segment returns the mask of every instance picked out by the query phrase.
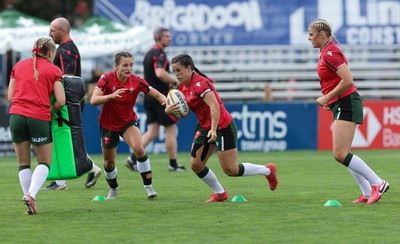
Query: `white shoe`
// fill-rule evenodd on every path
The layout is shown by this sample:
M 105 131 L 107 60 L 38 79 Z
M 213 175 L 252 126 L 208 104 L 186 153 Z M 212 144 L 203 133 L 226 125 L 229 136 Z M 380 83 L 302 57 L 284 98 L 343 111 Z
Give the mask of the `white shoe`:
M 28 209 L 27 208 L 26 214 L 31 215 L 37 215 L 38 213 L 35 202 L 35 199 L 31 196 L 29 192 L 23 196 L 22 200 L 25 205 L 26 205 Z
M 177 167 L 174 167 L 170 165 L 169 167 L 169 171 L 170 171 L 174 172 L 172 171 L 181 172 L 186 172 L 186 168 L 183 166 L 178 164 Z
M 94 186 L 97 182 L 97 181 L 101 174 L 101 169 L 97 166 L 93 164 L 93 168 L 89 174 L 88 173 L 87 179 L 84 185 L 85 188 L 90 188 Z
M 66 184 L 60 185 L 62 186 L 57 185 L 56 181 L 54 181 L 50 183 L 51 184 L 47 186 L 42 188 L 41 190 L 63 190 L 67 189 L 67 185 Z
M 155 199 L 153 198 L 157 197 L 157 192 L 155 192 L 152 186 L 153 185 L 145 185 L 144 188 L 146 192 L 148 198 L 151 199 Z
M 118 188 L 112 189 L 114 188 L 110 188 L 108 193 L 107 198 L 109 200 L 115 199 L 117 198 Z

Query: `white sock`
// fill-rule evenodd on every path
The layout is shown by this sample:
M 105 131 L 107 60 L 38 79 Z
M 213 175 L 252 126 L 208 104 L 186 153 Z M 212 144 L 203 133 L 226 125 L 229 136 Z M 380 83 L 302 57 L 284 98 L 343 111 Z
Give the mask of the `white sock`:
M 62 186 L 67 183 L 66 182 L 65 180 L 64 180 L 57 180 L 55 181 L 58 186 Z
M 106 179 L 109 180 L 115 179 L 117 176 L 117 167 L 115 166 L 114 170 L 110 172 L 108 172 L 105 170 L 104 169 Z
M 269 175 L 270 171 L 269 168 L 265 167 L 264 165 L 260 165 L 249 163 L 242 163 L 242 164 L 244 167 L 244 171 L 243 176 L 260 175 Z
M 29 191 L 29 189 L 31 182 L 32 174 L 32 170 L 29 168 L 25 168 L 27 169 L 20 170 L 19 173 L 19 178 L 20 184 L 24 195 L 25 194 Z
M 370 195 L 371 197 L 371 192 L 372 190 L 369 181 L 367 180 L 362 176 L 351 169 L 349 168 L 347 168 L 348 170 L 352 175 L 354 177 L 360 188 L 364 197 L 369 198 Z
M 359 174 L 370 182 L 371 185 L 377 186 L 382 184 L 382 179 L 365 163 L 362 159 L 355 155 L 354 154 L 348 166 L 350 169 Z
M 35 199 L 38 192 L 46 180 L 47 177 L 49 172 L 49 168 L 46 166 L 42 164 L 39 164 L 35 169 L 32 175 L 31 186 L 30 184 L 29 191 L 30 195 Z
M 139 173 L 141 173 L 151 171 L 150 161 L 148 157 L 146 161 L 142 162 L 137 161 L 137 165 Z
M 201 178 L 209 187 L 213 189 L 215 193 L 220 194 L 224 193 L 225 190 L 224 189 L 218 180 L 216 176 L 210 168 L 208 172 L 203 178 Z

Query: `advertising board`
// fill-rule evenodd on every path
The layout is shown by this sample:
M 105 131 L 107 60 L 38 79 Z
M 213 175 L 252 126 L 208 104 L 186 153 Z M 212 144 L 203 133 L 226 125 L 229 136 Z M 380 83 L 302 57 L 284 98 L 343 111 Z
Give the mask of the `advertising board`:
M 359 45 L 394 45 L 400 43 L 400 0 L 305 0 L 282 0 L 278 1 L 272 0 L 143 0 L 95 0 L 94 12 L 111 19 L 136 26 L 144 26 L 151 29 L 161 26 L 165 26 L 171 30 L 174 46 L 232 45 L 308 45 L 308 24 L 318 18 L 324 18 L 332 24 L 333 33 L 342 44 Z
M 364 111 L 363 124 L 357 126 L 352 145 L 352 148 L 357 149 L 392 149 L 400 147 L 400 101 L 364 101 Z M 328 150 L 332 149 L 332 134 L 331 132 L 332 116 L 331 112 L 319 107 L 318 116 L 318 150 Z

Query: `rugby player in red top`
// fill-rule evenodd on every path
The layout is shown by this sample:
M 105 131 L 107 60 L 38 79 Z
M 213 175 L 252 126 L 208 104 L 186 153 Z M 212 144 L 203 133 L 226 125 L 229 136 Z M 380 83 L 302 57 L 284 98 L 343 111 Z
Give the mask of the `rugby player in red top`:
M 258 165 L 250 163 L 237 163 L 238 158 L 237 141 L 237 130 L 236 125 L 231 115 L 225 108 L 211 80 L 197 69 L 194 65 L 192 58 L 186 54 L 182 54 L 173 58 L 171 64 L 176 77 L 180 83 L 178 88 L 186 97 L 189 107 L 197 116 L 198 122 L 191 151 L 191 156 L 190 160 L 191 168 L 214 192 L 211 197 L 207 202 L 220 202 L 228 199 L 228 194 L 225 188 L 223 188 L 213 171 L 206 166 L 207 161 L 217 148 L 218 150 L 218 158 L 223 171 L 229 176 L 235 177 L 239 176 L 264 175 L 268 181 L 270 190 L 273 191 L 277 188 L 278 180 L 276 173 L 276 166 L 272 163 L 265 165 Z M 167 105 L 165 110 L 167 114 L 172 114 L 178 112 L 178 108 L 176 104 L 171 106 Z
M 320 48 L 320 55 L 317 68 L 322 92 L 322 96 L 316 99 L 317 104 L 331 111 L 333 115 L 332 133 L 333 151 L 333 155 L 336 160 L 344 165 L 353 176 L 361 189 L 362 195 L 352 203 L 364 203 L 371 204 L 376 202 L 381 198 L 382 194 L 389 189 L 389 183 L 382 179 L 359 157 L 351 153 L 351 146 L 357 124 L 362 124 L 363 120 L 363 109 L 362 100 L 355 87 L 353 82 L 353 78 L 346 58 L 341 49 L 332 41 L 335 40 L 339 46 L 340 44 L 334 36 L 330 24 L 325 20 L 321 19 L 317 19 L 310 24 L 308 30 L 309 34 L 308 39 L 312 44 L 314 48 Z
M 133 109 L 136 102 L 137 97 L 140 92 L 150 95 L 161 104 L 167 103 L 166 97 L 158 91 L 154 89 L 143 79 L 132 74 L 133 66 L 133 56 L 128 52 L 120 52 L 115 55 L 115 70 L 102 75 L 97 84 L 90 101 L 91 105 L 98 105 L 103 104 L 99 119 L 101 130 L 101 139 L 104 162 L 104 166 L 106 179 L 110 187 L 107 199 L 116 199 L 118 190 L 117 175 L 117 170 L 115 162 L 120 135 L 134 152 L 138 162 L 137 167 L 142 177 L 146 194 L 149 199 L 155 198 L 158 194 L 153 190 L 152 183 L 152 174 L 149 160 L 143 147 L 141 134 L 138 128 L 137 115 Z
M 177 133 L 177 125 L 178 119 L 170 115 L 165 115 L 165 108 L 150 96 L 145 95 L 144 97 L 143 104 L 146 114 L 147 131 L 142 135 L 142 141 L 145 148 L 155 139 L 160 135 L 160 126 L 163 126 L 165 130 L 165 147 L 169 157 L 169 171 L 174 172 L 181 172 L 186 171 L 185 167 L 177 163 L 177 152 L 178 148 L 176 135 Z M 162 94 L 167 95 L 170 89 L 170 86 L 174 86 L 176 84 L 176 80 L 169 74 L 170 66 L 164 49 L 171 44 L 171 35 L 168 29 L 164 27 L 159 27 L 154 30 L 153 35 L 156 44 L 146 53 L 143 62 L 145 80 L 154 88 L 161 92 Z M 136 163 L 135 154 L 133 153 L 127 160 L 125 164 L 129 169 L 135 171 L 137 166 Z
M 61 82 L 62 78 L 62 74 L 59 68 L 51 63 L 55 57 L 56 45 L 50 38 L 40 38 L 34 43 L 33 54 L 33 58 L 26 59 L 19 62 L 15 65 L 11 72 L 8 93 L 8 98 L 11 102 L 10 112 L 10 129 L 14 148 L 18 159 L 19 169 L 19 180 L 24 195 L 22 201 L 27 205 L 28 209 L 25 214 L 38 214 L 35 198 L 38 192 L 48 176 L 49 170 L 52 160 L 52 146 L 53 140 L 52 136 L 51 121 L 50 97 L 53 93 L 55 98 L 54 110 L 59 111 L 66 101 L 64 88 Z M 30 153 L 31 143 L 36 154 L 38 165 L 32 173 L 31 167 L 31 151 Z

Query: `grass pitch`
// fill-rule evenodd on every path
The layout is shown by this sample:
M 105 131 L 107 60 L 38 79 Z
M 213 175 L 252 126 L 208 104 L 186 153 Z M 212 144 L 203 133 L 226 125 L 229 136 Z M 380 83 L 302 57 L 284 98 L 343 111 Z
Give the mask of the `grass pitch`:
M 296 151 L 261 153 L 239 153 L 239 162 L 251 162 L 261 164 L 276 162 L 280 183 L 275 193 L 269 190 L 265 177 L 259 176 L 234 178 L 223 175 L 215 154 L 207 165 L 215 172 L 223 186 L 229 191 L 229 200 L 238 195 L 245 197 L 249 202 L 239 203 L 228 201 L 221 203 L 204 203 L 212 192 L 193 172 L 168 172 L 167 155 L 149 155 L 152 163 L 153 185 L 159 196 L 154 200 L 147 200 L 140 175 L 129 171 L 122 165 L 128 155 L 122 154 L 118 156 L 118 173 L 119 191 L 117 200 L 99 201 L 91 201 L 97 195 L 107 196 L 108 186 L 103 175 L 92 189 L 82 189 L 87 176 L 67 181 L 68 189 L 61 191 L 40 191 L 37 197 L 37 206 L 40 213 L 36 216 L 24 216 L 25 206 L 21 203 L 22 193 L 19 183 L 16 158 L 0 158 L 1 189 L 0 193 L 1 233 L 1 243 L 187 243 L 396 243 L 400 243 L 399 207 L 400 197 L 399 190 L 400 152 L 394 150 L 376 151 L 355 151 L 362 158 L 382 177 L 390 183 L 390 189 L 377 204 L 370 205 L 350 203 L 360 195 L 360 191 L 353 178 L 344 167 L 335 162 L 330 152 Z M 180 153 L 178 162 L 189 168 L 189 153 Z M 343 205 L 338 207 L 323 207 L 325 201 L 333 199 L 338 201 Z M 102 164 L 101 155 L 91 155 L 98 166 Z

